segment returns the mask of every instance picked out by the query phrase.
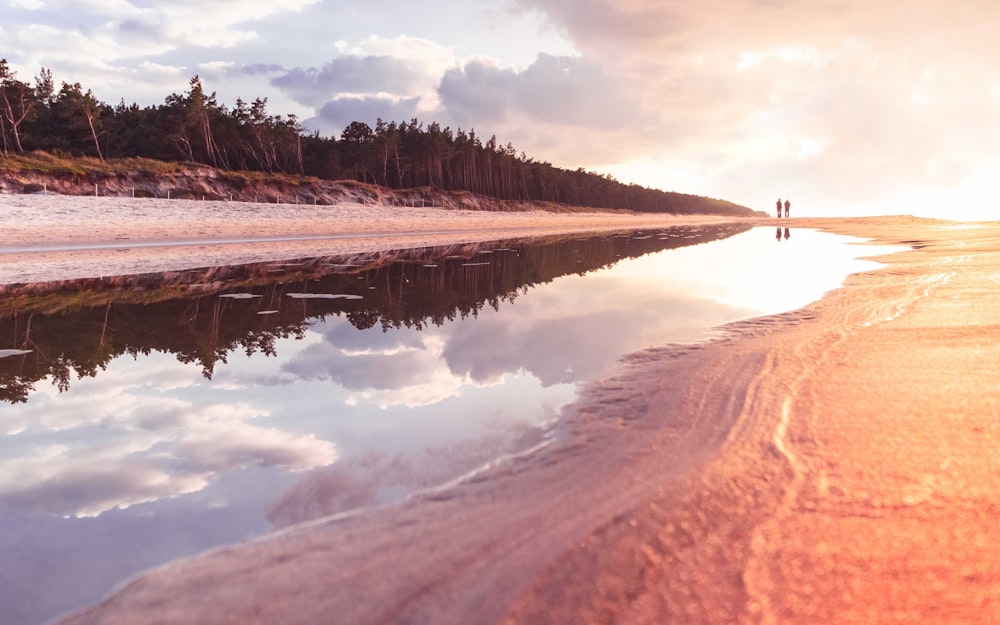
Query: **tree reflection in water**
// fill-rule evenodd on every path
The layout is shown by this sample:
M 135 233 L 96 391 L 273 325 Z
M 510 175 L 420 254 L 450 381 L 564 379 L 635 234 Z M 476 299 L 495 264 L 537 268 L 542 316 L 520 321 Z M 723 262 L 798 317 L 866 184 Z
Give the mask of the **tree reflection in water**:
M 751 229 L 748 225 L 724 224 L 712 226 L 678 227 L 643 233 L 546 237 L 212 268 L 198 270 L 52 283 L 0 286 L 0 348 L 31 351 L 0 358 L 0 402 L 25 403 L 38 382 L 47 379 L 64 392 L 75 378 L 97 376 L 116 356 L 172 352 L 181 363 L 197 363 L 208 380 L 232 352 L 273 355 L 279 338 L 302 337 L 308 326 L 329 316 L 342 316 L 358 329 L 424 328 L 458 318 L 475 317 L 486 305 L 495 310 L 537 285 L 568 274 L 584 274 L 613 264 L 619 260 L 726 238 Z

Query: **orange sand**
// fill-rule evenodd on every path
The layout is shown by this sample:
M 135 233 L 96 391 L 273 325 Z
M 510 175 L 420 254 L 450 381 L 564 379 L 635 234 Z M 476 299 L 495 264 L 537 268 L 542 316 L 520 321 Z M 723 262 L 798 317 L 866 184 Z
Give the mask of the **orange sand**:
M 549 447 L 499 466 L 491 474 L 385 509 L 327 519 L 162 568 L 132 581 L 101 604 L 65 621 L 74 624 L 195 623 L 338 624 L 419 623 L 979 623 L 1000 621 L 1000 546 L 993 535 L 1000 522 L 1000 340 L 1000 223 L 966 225 L 899 218 L 789 221 L 793 227 L 817 227 L 915 248 L 880 259 L 888 267 L 854 276 L 819 302 L 799 311 L 733 324 L 725 338 L 702 346 L 668 346 L 630 356 L 616 376 L 593 386 L 567 415 L 560 439 Z

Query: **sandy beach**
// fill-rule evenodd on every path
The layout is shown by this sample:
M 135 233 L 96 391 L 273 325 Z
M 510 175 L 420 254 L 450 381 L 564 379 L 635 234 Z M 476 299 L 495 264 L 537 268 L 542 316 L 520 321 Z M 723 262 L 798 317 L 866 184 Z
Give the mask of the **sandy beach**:
M 601 212 L 558 213 L 543 211 L 501 212 L 410 207 L 375 206 L 351 203 L 328 206 L 290 205 L 238 202 L 62 196 L 0 195 L 0 284 L 23 283 L 141 273 L 448 244 L 572 232 L 589 232 L 725 222 L 733 219 L 708 215 L 682 216 Z
M 392 506 L 332 517 L 163 567 L 125 584 L 102 603 L 61 621 L 74 624 L 207 623 L 311 624 L 440 623 L 979 623 L 1000 620 L 1000 549 L 993 537 L 1000 511 L 998 342 L 1000 330 L 1000 223 L 967 224 L 886 217 L 862 219 L 757 219 L 758 225 L 824 229 L 910 249 L 878 259 L 885 267 L 853 276 L 822 300 L 797 311 L 731 324 L 718 340 L 693 346 L 666 346 L 628 356 L 614 376 L 592 385 L 565 415 L 559 437 L 549 446 L 499 464 L 488 472 Z M 406 245 L 553 229 L 616 229 L 682 222 L 678 218 L 601 215 L 499 214 L 411 213 L 372 208 L 352 221 L 331 210 L 329 220 L 220 220 L 210 232 L 183 220 L 149 218 L 121 231 L 69 228 L 59 237 L 42 224 L 6 225 L 0 259 L 3 277 L 49 275 L 82 263 L 112 270 L 137 266 L 133 259 L 116 265 L 106 257 L 142 251 L 140 265 L 178 262 L 175 251 L 205 248 L 199 262 L 220 254 L 238 260 L 261 253 L 264 238 L 295 245 Z M 122 236 L 147 247 L 106 247 Z

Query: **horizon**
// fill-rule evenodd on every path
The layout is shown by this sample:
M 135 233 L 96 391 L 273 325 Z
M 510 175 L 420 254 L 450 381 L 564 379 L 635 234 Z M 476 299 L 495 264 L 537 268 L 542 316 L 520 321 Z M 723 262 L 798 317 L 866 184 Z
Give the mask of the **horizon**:
M 776 198 L 791 199 L 793 217 L 905 215 L 983 220 L 994 218 L 987 203 L 1000 162 L 1000 124 L 990 115 L 1000 93 L 990 67 L 1000 8 L 986 1 L 926 1 L 900 8 L 859 2 L 764 4 L 748 0 L 687 6 L 643 0 L 589 0 L 571 5 L 553 0 L 512 0 L 456 6 L 435 0 L 419 7 L 393 0 L 296 0 L 277 6 L 264 1 L 203 3 L 127 0 L 81 6 L 61 0 L 8 0 L 0 33 L 13 49 L 3 53 L 20 80 L 30 83 L 42 67 L 52 70 L 56 84 L 79 82 L 101 101 L 158 105 L 171 93 L 183 93 L 194 74 L 226 105 L 265 96 L 272 114 L 296 114 L 308 130 L 335 137 L 351 121 L 418 119 L 492 135 L 535 158 L 565 169 L 586 169 L 645 187 L 722 199 L 769 213 Z

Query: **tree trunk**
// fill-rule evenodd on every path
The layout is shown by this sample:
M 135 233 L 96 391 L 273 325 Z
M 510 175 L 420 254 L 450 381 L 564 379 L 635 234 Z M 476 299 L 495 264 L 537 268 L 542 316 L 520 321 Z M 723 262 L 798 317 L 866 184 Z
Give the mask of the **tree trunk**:
M 94 114 L 85 103 L 84 113 L 88 123 L 99 159 L 103 162 L 104 158 L 99 142 L 94 123 Z
M 21 116 L 16 116 L 10 101 L 7 89 L 1 89 L 0 93 L 2 93 L 5 110 L 4 112 L 10 127 L 15 149 L 19 153 L 23 153 L 24 151 L 19 138 L 19 126 L 26 118 L 31 109 L 31 106 L 25 106 L 23 92 L 21 95 Z

